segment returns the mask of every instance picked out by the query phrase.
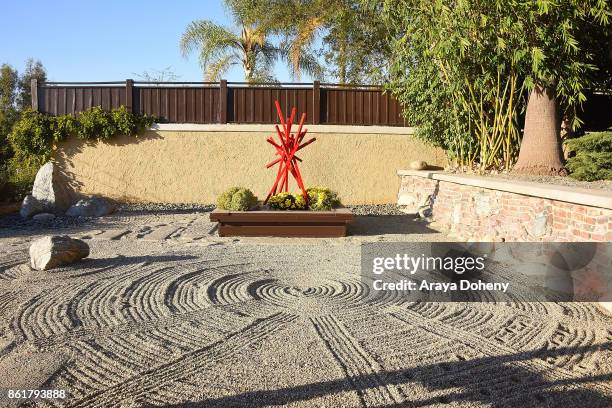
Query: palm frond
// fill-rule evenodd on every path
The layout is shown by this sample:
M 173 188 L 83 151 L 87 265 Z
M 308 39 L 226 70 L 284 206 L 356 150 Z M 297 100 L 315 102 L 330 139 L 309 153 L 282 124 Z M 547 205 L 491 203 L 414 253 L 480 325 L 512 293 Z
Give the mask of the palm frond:
M 272 67 L 278 58 L 282 57 L 284 51 L 267 40 L 261 46 L 259 50 L 259 58 L 258 65 L 261 64 L 267 67 Z
M 186 57 L 196 49 L 200 49 L 200 59 L 205 65 L 209 58 L 225 49 L 237 47 L 240 42 L 239 37 L 234 33 L 228 29 L 222 26 L 206 20 L 198 20 L 190 23 L 180 39 L 180 49 L 182 54 Z
M 223 75 L 223 74 L 227 72 L 232 65 L 240 63 L 236 58 L 236 54 L 228 54 L 220 56 L 218 59 L 209 62 L 206 67 L 205 76 L 205 81 L 219 81 Z
M 324 19 L 320 16 L 313 16 L 297 26 L 297 32 L 289 48 L 290 60 L 295 75 L 299 80 L 300 74 L 300 62 L 303 58 L 302 55 L 305 51 L 311 45 L 315 38 L 317 31 L 324 25 Z

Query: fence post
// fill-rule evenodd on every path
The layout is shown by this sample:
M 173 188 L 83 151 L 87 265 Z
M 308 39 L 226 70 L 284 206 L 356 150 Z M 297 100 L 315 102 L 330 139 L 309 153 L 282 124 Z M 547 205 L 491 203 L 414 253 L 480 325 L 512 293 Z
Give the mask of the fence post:
M 228 94 L 227 84 L 227 80 L 222 79 L 220 82 L 219 105 L 219 109 L 218 113 L 219 123 L 227 123 L 227 112 L 228 108 L 227 104 Z
M 36 78 L 32 78 L 34 79 L 31 79 L 31 103 L 32 109 L 33 111 L 37 111 L 39 110 L 38 103 L 38 81 Z
M 313 114 L 312 123 L 315 124 L 319 124 L 320 122 L 320 113 L 321 109 L 320 102 L 320 80 L 319 82 L 318 80 L 313 82 Z
M 126 79 L 126 108 L 129 112 L 133 112 L 133 85 L 134 81 L 131 79 Z

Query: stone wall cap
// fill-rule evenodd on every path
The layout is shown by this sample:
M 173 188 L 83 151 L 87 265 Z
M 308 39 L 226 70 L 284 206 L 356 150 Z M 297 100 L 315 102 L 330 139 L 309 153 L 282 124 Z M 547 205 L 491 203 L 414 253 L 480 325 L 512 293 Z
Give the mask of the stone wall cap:
M 554 185 L 528 181 L 518 180 L 509 180 L 492 177 L 486 177 L 462 174 L 455 174 L 445 173 L 441 171 L 432 171 L 424 170 L 420 171 L 412 170 L 400 170 L 396 173 L 401 176 L 413 176 L 477 187 L 554 200 L 558 201 L 608 209 L 612 209 L 612 191 L 580 188 L 560 185 Z

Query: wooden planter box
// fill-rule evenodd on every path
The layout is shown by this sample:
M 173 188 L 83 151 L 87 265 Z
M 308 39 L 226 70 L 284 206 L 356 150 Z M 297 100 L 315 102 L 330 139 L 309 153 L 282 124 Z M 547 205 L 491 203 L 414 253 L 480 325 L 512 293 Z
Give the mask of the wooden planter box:
M 219 223 L 219 236 L 264 236 L 287 237 L 342 237 L 347 235 L 347 227 L 353 220 L 353 216 L 350 210 L 345 208 L 340 208 L 329 211 L 266 211 L 262 210 L 244 211 L 232 211 L 216 209 L 210 214 L 210 220 Z

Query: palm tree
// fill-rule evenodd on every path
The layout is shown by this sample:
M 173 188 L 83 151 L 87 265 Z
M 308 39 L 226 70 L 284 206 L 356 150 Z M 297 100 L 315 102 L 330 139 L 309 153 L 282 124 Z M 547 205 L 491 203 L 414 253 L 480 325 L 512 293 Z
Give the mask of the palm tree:
M 205 75 L 205 80 L 216 81 L 233 65 L 242 65 L 247 82 L 252 82 L 263 77 L 271 78 L 257 66 L 261 64 L 268 67 L 273 64 L 279 54 L 280 50 L 267 40 L 269 30 L 262 24 L 256 22 L 252 16 L 260 12 L 262 3 L 253 1 L 248 2 L 236 0 L 227 0 L 226 4 L 232 15 L 238 30 L 233 30 L 207 20 L 197 20 L 190 23 L 183 34 L 180 41 L 180 48 L 184 58 L 197 49 L 199 53 L 199 60 Z
M 558 112 L 557 101 L 553 89 L 540 85 L 536 85 L 529 96 L 526 113 L 523 139 L 520 146 L 519 157 L 513 169 L 514 173 L 537 175 L 567 175 L 563 162 L 560 133 L 560 120 Z
M 299 80 L 303 73 L 322 80 L 324 71 L 312 46 L 343 3 L 339 0 L 280 0 L 276 1 L 254 0 L 224 0 L 238 29 L 234 30 L 207 20 L 198 20 L 190 23 L 181 38 L 180 47 L 182 54 L 186 57 L 197 49 L 199 53 L 199 59 L 207 80 L 217 80 L 233 65 L 242 65 L 246 80 L 250 82 L 271 82 L 275 79 L 266 69 L 279 59 L 286 63 L 293 77 Z M 273 35 L 283 39 L 278 45 L 274 45 L 269 39 Z
M 270 27 L 272 32 L 284 37 L 282 45 L 284 52 L 281 56 L 288 64 L 293 76 L 299 79 L 302 71 L 316 77 L 322 77 L 323 71 L 312 48 L 320 37 L 329 50 L 326 58 L 335 68 L 334 74 L 342 84 L 349 82 L 353 73 L 351 69 L 359 71 L 360 67 L 351 67 L 351 60 L 356 55 L 361 55 L 371 50 L 362 50 L 363 41 L 353 44 L 356 39 L 356 33 L 361 33 L 376 19 L 371 7 L 367 7 L 353 0 L 279 0 L 270 2 L 263 18 L 266 26 Z
M 276 52 L 272 45 L 266 41 L 264 33 L 252 26 L 243 26 L 240 33 L 236 33 L 222 26 L 206 20 L 200 20 L 190 23 L 181 38 L 180 46 L 182 54 L 186 57 L 198 47 L 200 64 L 205 72 L 205 80 L 216 81 L 233 65 L 243 65 L 245 78 L 249 82 L 253 81 L 258 58 L 270 56 Z
M 293 77 L 299 80 L 303 72 L 315 78 L 321 78 L 323 74 L 323 69 L 312 49 L 313 44 L 329 20 L 330 10 L 336 8 L 336 0 L 325 1 L 321 0 L 282 0 L 280 1 L 270 1 L 265 12 L 257 16 L 259 20 L 275 34 L 284 37 L 280 47 L 281 51 L 279 57 L 286 62 Z M 247 2 L 250 0 L 242 0 Z

